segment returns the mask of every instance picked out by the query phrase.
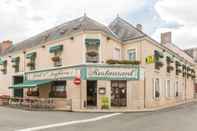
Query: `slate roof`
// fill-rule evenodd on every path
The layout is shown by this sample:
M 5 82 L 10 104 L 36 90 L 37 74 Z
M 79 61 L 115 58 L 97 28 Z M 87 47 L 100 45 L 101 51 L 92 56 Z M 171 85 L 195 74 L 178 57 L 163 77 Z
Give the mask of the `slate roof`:
M 119 38 L 120 39 L 123 41 L 131 40 L 133 39 L 140 38 L 146 36 L 148 36 L 140 30 L 135 27 L 123 19 L 118 16 L 115 20 L 110 23 L 109 27 Z
M 101 31 L 105 33 L 109 36 L 114 37 L 118 39 L 118 37 L 106 26 L 84 15 L 84 16 L 62 24 L 46 31 L 39 34 L 23 41 L 15 44 L 1 55 L 3 55 L 17 51 L 26 49 L 34 47 L 41 44 L 45 43 L 49 41 L 54 40 L 61 38 L 63 38 L 66 36 L 68 36 L 81 31 Z

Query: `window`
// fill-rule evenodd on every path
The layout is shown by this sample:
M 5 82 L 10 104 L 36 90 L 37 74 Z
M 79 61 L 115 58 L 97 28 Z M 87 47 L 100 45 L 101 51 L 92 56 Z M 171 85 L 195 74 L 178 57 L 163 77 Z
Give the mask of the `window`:
M 36 66 L 36 52 L 31 52 L 33 53 L 28 53 L 26 56 L 27 59 L 29 59 L 29 63 L 27 63 L 27 67 L 28 66 L 30 70 L 35 70 Z
M 178 81 L 176 81 L 175 88 L 175 96 L 178 97 L 179 96 L 179 92 Z
M 3 74 L 7 74 L 7 60 L 6 60 L 4 61 L 3 61 L 1 65 L 0 66 L 1 66 L 1 70 Z
M 51 91 L 49 95 L 49 97 L 56 98 L 66 98 L 67 97 L 66 90 L 66 81 L 56 81 L 54 82 L 53 83 L 51 89 Z
M 52 58 L 54 62 L 54 65 L 55 67 L 62 66 L 62 58 L 61 60 L 62 51 L 56 51 L 58 52 L 54 52 L 54 57 Z
M 39 96 L 39 88 L 29 88 L 27 92 L 27 96 Z
M 20 57 L 15 57 L 17 58 L 13 58 L 11 62 L 14 64 L 12 65 L 15 70 L 15 73 L 19 72 L 19 69 L 20 65 L 19 67 L 20 63 Z
M 128 52 L 128 60 L 135 61 L 136 59 L 136 49 L 129 49 Z
M 118 60 L 122 59 L 121 58 L 121 52 L 119 48 L 115 48 L 113 54 L 113 59 Z
M 85 40 L 86 46 L 86 63 L 98 63 L 99 61 L 99 52 L 100 40 L 96 39 L 87 39 Z
M 157 79 L 153 79 L 153 99 L 159 99 L 160 97 L 160 83 L 159 78 L 155 78 Z
M 62 66 L 62 58 L 61 58 L 63 50 L 63 45 L 55 45 L 57 46 L 53 46 L 49 48 L 49 52 L 54 54 L 53 58 L 52 56 L 52 61 L 54 62 L 54 66 L 57 67 L 58 66 Z
M 170 97 L 170 80 L 167 80 L 167 95 L 165 96 Z

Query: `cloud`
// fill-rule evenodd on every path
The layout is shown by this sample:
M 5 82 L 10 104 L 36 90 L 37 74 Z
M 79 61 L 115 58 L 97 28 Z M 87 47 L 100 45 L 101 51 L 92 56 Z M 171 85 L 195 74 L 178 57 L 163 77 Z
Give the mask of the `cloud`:
M 197 1 L 195 0 L 186 1 L 184 0 L 161 0 L 156 3 L 155 8 L 159 15 L 162 20 L 167 22 L 172 21 L 182 26 L 178 26 L 178 28 L 162 27 L 158 28 L 153 35 L 153 37 L 159 39 L 159 36 L 160 32 L 167 31 L 172 31 L 173 42 L 177 45 L 183 48 L 197 47 L 197 17 L 196 13 L 197 11 L 196 4 L 197 6 Z
M 112 20 L 118 12 L 122 17 L 127 16 L 129 12 L 135 11 L 144 6 L 144 0 L 114 0 L 60 0 L 62 1 L 54 0 L 0 0 L 0 14 L 1 18 L 0 31 L 0 41 L 7 39 L 13 40 L 14 42 L 18 42 L 45 30 L 52 27 L 67 21 L 83 15 L 84 11 L 89 16 L 105 24 Z

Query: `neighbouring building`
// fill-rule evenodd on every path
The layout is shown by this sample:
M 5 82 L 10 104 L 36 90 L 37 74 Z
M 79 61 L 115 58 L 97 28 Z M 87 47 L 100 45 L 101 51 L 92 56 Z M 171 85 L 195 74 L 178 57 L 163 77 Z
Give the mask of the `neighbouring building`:
M 139 24 L 135 27 L 118 16 L 108 27 L 86 16 L 84 16 L 70 21 L 16 44 L 9 41 L 0 44 L 1 56 L 0 89 L 0 94 L 5 94 L 16 97 L 53 98 L 63 100 L 72 100 L 72 111 L 80 110 L 93 109 L 101 110 L 105 108 L 111 110 L 115 109 L 128 110 L 144 109 L 174 105 L 179 102 L 193 99 L 194 95 L 195 64 L 193 59 L 182 50 L 171 43 L 171 32 L 161 33 L 161 43 L 156 41 L 144 33 L 142 25 Z M 62 104 L 62 108 L 66 105 Z

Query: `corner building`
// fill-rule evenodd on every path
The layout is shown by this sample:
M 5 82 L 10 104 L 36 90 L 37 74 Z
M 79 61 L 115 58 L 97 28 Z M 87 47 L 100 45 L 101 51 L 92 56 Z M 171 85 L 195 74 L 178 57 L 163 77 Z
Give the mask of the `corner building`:
M 65 101 L 71 101 L 70 109 L 74 111 L 83 110 L 109 110 L 128 111 L 170 106 L 182 102 L 193 99 L 194 95 L 195 63 L 192 58 L 183 51 L 174 45 L 171 40 L 171 32 L 161 34 L 161 42 L 156 41 L 144 33 L 140 24 L 135 27 L 118 16 L 108 27 L 86 16 L 70 21 L 16 44 L 12 45 L 11 41 L 5 41 L 0 44 L 1 53 L 0 92 L 1 95 L 9 95 L 13 97 L 32 98 L 53 98 L 62 102 L 56 105 L 58 109 L 64 109 L 66 105 Z

